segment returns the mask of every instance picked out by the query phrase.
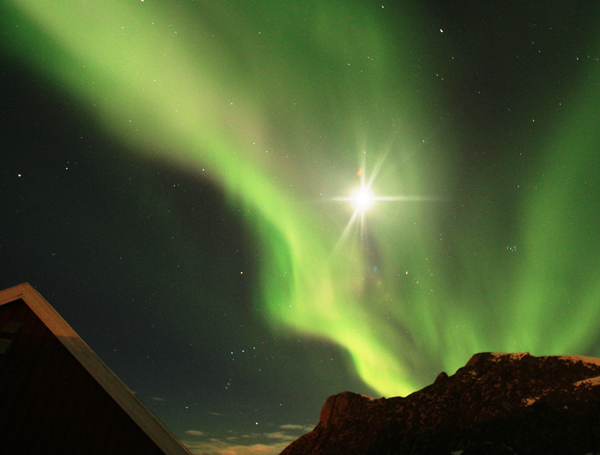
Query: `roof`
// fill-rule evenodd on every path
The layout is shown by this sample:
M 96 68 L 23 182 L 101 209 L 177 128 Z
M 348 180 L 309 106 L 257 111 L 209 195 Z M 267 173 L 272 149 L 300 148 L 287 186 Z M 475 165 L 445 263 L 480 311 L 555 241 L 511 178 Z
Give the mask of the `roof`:
M 0 439 L 2 447 L 12 453 L 50 453 L 147 454 L 190 455 L 189 451 L 174 436 L 115 375 L 39 293 L 27 282 L 0 292 Z

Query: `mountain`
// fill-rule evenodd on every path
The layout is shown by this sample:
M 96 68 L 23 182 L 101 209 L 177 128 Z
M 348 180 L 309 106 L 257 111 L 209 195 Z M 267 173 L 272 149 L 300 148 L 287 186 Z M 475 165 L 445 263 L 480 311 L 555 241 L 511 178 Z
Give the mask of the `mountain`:
M 280 455 L 355 455 L 430 454 L 466 455 L 485 454 L 496 455 L 600 454 L 600 359 L 574 356 L 553 356 L 537 357 L 524 353 L 480 353 L 473 356 L 466 365 L 450 376 L 440 372 L 434 383 L 406 397 L 372 399 L 348 391 L 329 397 L 322 409 L 318 425 L 309 433 L 294 441 Z

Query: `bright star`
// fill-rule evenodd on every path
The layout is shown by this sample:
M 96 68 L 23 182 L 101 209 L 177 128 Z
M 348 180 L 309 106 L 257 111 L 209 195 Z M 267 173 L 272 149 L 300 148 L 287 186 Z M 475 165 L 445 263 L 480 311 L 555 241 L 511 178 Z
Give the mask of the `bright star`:
M 383 163 L 383 156 L 375 165 L 368 178 L 367 178 L 365 158 L 363 158 L 362 166 L 356 174 L 360 179 L 360 186 L 352 192 L 349 197 L 337 197 L 332 200 L 351 202 L 354 206 L 354 212 L 342 234 L 338 246 L 340 246 L 347 237 L 353 227 L 358 228 L 360 233 L 360 237 L 363 238 L 366 227 L 366 212 L 373 208 L 374 204 L 379 201 L 418 201 L 431 200 L 431 198 L 399 196 L 378 196 L 372 191 L 372 186 Z
M 360 186 L 351 193 L 349 197 L 338 197 L 333 200 L 340 201 L 350 201 L 354 206 L 354 212 L 348 224 L 344 230 L 341 240 L 347 237 L 351 228 L 359 222 L 360 230 L 360 236 L 364 236 L 367 209 L 370 209 L 377 200 L 384 200 L 389 199 L 375 196 L 371 189 L 372 184 L 381 166 L 382 160 L 378 162 L 368 180 L 366 177 L 366 173 L 365 169 L 366 165 L 365 160 L 363 157 L 362 167 L 358 170 L 357 175 L 360 179 Z
M 354 204 L 356 209 L 363 212 L 369 209 L 373 204 L 376 199 L 368 187 L 361 187 L 353 192 L 350 198 Z

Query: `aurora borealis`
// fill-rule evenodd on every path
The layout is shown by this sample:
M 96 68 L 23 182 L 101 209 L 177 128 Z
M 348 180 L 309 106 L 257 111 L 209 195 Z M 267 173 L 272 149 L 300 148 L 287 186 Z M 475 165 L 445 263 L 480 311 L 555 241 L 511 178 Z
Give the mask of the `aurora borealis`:
M 1 240 L 5 263 L 20 263 L 2 277 L 6 287 L 29 280 L 132 389 L 138 388 L 130 358 L 114 358 L 100 332 L 82 333 L 97 314 L 53 300 L 51 286 L 42 277 L 74 286 L 81 295 L 104 297 L 128 296 L 122 319 L 145 320 L 148 327 L 163 324 L 159 339 L 196 347 L 189 353 L 178 350 L 168 359 L 199 357 L 203 380 L 174 368 L 162 390 L 193 389 L 193 381 L 211 397 L 195 398 L 196 406 L 217 415 L 216 403 L 228 403 L 235 420 L 221 419 L 220 431 L 238 430 L 241 400 L 263 404 L 265 416 L 249 419 L 290 428 L 317 423 L 290 419 L 317 413 L 326 396 L 311 397 L 303 410 L 298 403 L 275 417 L 269 414 L 266 396 L 307 395 L 341 387 L 372 395 L 405 395 L 430 383 L 439 371 L 455 372 L 476 351 L 499 351 L 600 356 L 600 241 L 598 237 L 600 148 L 600 36 L 597 7 L 581 2 L 560 4 L 551 12 L 539 5 L 487 6 L 469 2 L 451 8 L 439 2 L 293 2 L 105 1 L 100 5 L 71 1 L 10 0 L 0 7 L 4 64 L 12 68 L 2 95 L 21 111 L 3 113 L 3 212 L 12 218 Z M 211 425 L 161 408 L 152 409 L 178 437 L 218 435 Z M 16 251 L 33 239 L 42 264 L 63 247 L 64 259 L 31 273 Z M 361 218 L 348 199 L 354 190 L 370 179 L 375 200 Z M 65 108 L 53 125 L 36 127 L 31 119 L 43 119 L 58 106 Z M 262 375 L 264 359 L 283 357 L 281 370 Z M 60 121 L 68 123 L 61 139 L 51 139 Z M 221 394 L 245 381 L 231 402 Z M 16 87 L 24 73 L 35 87 Z M 151 364 L 138 375 L 162 375 Z M 76 169 L 86 169 L 67 181 L 63 171 Z M 335 367 L 322 365 L 324 359 L 339 360 Z M 43 219 L 50 229 L 33 228 Z M 46 131 L 33 139 L 26 131 Z M 288 384 L 283 378 L 305 373 Z

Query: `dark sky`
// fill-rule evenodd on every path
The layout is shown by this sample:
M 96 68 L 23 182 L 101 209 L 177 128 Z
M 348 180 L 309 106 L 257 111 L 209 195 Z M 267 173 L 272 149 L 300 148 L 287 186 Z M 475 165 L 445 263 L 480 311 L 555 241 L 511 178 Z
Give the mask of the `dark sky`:
M 477 351 L 528 351 L 535 355 L 560 354 L 600 356 L 600 242 L 598 235 L 600 183 L 600 18 L 594 2 L 328 2 L 291 2 L 107 1 L 97 8 L 75 2 L 8 0 L 0 8 L 0 289 L 27 281 L 37 289 L 117 375 L 195 454 L 275 453 L 316 424 L 327 395 L 349 390 L 375 397 L 407 394 L 430 383 L 441 370 L 452 373 Z M 376 201 L 364 213 L 352 206 L 351 192 L 368 186 Z

